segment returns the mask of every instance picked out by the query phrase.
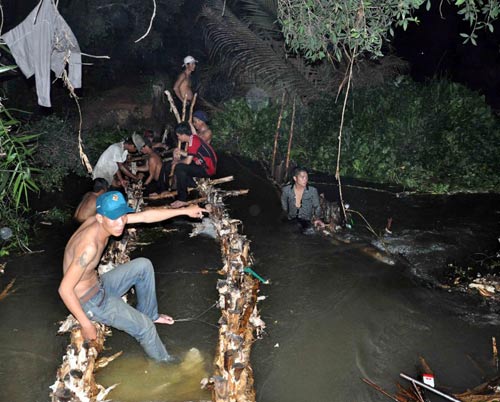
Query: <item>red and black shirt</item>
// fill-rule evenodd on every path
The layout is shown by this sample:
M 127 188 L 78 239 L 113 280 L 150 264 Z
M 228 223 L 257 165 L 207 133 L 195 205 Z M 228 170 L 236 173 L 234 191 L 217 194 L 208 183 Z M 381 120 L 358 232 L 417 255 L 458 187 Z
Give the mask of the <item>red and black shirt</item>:
M 207 175 L 211 176 L 216 173 L 217 157 L 216 153 L 210 145 L 204 142 L 197 134 L 191 135 L 187 150 L 187 154 L 193 156 L 193 162 L 198 165 L 204 167 Z

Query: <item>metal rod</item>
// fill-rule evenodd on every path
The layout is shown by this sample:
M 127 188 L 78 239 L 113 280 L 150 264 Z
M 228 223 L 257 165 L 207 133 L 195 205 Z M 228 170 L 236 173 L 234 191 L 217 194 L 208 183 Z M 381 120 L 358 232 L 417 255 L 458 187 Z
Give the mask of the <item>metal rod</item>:
M 461 402 L 461 401 L 441 392 L 434 388 L 408 376 L 403 373 L 399 373 L 401 377 L 419 385 L 426 389 L 427 389 L 439 395 L 444 398 L 454 402 Z

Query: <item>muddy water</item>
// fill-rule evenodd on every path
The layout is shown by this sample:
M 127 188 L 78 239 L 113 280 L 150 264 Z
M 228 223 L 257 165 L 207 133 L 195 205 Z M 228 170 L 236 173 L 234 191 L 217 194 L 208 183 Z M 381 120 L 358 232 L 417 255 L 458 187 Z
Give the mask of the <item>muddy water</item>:
M 261 294 L 268 297 L 261 304 L 261 314 L 267 325 L 265 338 L 255 343 L 252 356 L 258 402 L 313 401 L 355 402 L 388 400 L 360 380 L 364 376 L 393 393 L 401 371 L 414 377 L 419 356 L 423 356 L 434 370 L 438 386 L 448 392 L 457 392 L 479 384 L 485 375 L 495 374 L 491 364 L 491 336 L 500 337 L 498 313 L 479 299 L 440 290 L 426 284 L 449 254 L 464 259 L 467 251 L 494 239 L 498 233 L 498 197 L 488 196 L 435 198 L 423 197 L 398 198 L 386 192 L 374 192 L 346 186 L 344 193 L 352 208 L 361 212 L 377 232 L 384 228 L 387 217 L 393 217 L 393 235 L 385 241 L 401 255 L 394 266 L 384 264 L 361 250 L 373 240 L 359 219 L 353 218 L 354 227 L 347 242 L 299 234 L 279 220 L 279 205 L 274 189 L 255 171 L 259 169 L 228 158 L 222 160 L 222 170 L 236 175 L 235 188 L 250 188 L 250 195 L 227 201 L 232 215 L 242 219 L 256 261 L 254 269 L 272 283 L 261 287 Z M 215 286 L 220 260 L 218 246 L 213 239 L 201 237 L 189 238 L 190 226 L 185 220 L 167 223 L 167 228 L 178 228 L 178 233 L 169 233 L 135 253 L 150 258 L 156 267 L 160 310 L 184 321 L 158 329 L 170 352 L 181 358 L 181 363 L 173 366 L 159 366 L 145 359 L 140 346 L 125 334 L 115 331 L 107 342 L 110 354 L 123 349 L 124 355 L 100 372 L 98 379 L 105 386 L 121 383 L 110 395 L 114 401 L 182 401 L 211 399 L 198 386 L 200 379 L 209 374 L 217 335 L 218 312 L 211 307 L 217 297 Z M 0 278 L 0 289 L 16 277 L 16 292 L 0 303 L 0 401 L 47 401 L 51 384 L 68 340 L 67 336 L 56 336 L 57 322 L 67 313 L 57 294 L 64 245 L 74 227 L 44 229 L 34 248 L 45 252 L 13 259 L 8 263 L 6 275 Z M 331 197 L 333 187 L 319 185 Z

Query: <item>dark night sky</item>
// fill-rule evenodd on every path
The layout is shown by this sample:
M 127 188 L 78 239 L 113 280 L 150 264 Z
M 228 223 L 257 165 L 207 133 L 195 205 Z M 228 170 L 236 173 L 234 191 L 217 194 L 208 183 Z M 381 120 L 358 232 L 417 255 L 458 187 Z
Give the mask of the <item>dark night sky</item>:
M 397 54 L 409 62 L 413 78 L 420 81 L 434 77 L 446 77 L 454 81 L 460 82 L 472 89 L 477 90 L 486 95 L 487 101 L 496 109 L 500 109 L 500 23 L 494 23 L 494 32 L 481 32 L 476 46 L 462 43 L 464 38 L 460 36 L 460 32 L 469 32 L 469 28 L 456 13 L 456 9 L 444 2 L 442 9 L 444 20 L 440 15 L 437 4 L 428 12 L 419 13 L 421 24 L 417 26 L 411 26 L 406 33 L 402 31 L 397 32 L 394 44 Z

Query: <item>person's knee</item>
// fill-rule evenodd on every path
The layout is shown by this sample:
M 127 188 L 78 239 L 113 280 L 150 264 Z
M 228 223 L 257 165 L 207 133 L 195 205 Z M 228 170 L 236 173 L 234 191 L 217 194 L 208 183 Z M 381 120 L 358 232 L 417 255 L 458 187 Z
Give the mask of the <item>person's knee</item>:
M 149 272 L 154 272 L 154 268 L 152 262 L 147 258 L 143 257 L 139 257 L 138 259 L 141 267 L 144 271 Z
M 177 164 L 174 170 L 174 174 L 178 177 L 183 177 L 187 175 L 186 166 L 188 165 L 181 164 Z
M 154 275 L 154 268 L 152 262 L 147 258 L 143 257 L 139 257 L 131 261 L 134 263 L 134 267 L 137 273 L 138 274 L 142 276 Z

